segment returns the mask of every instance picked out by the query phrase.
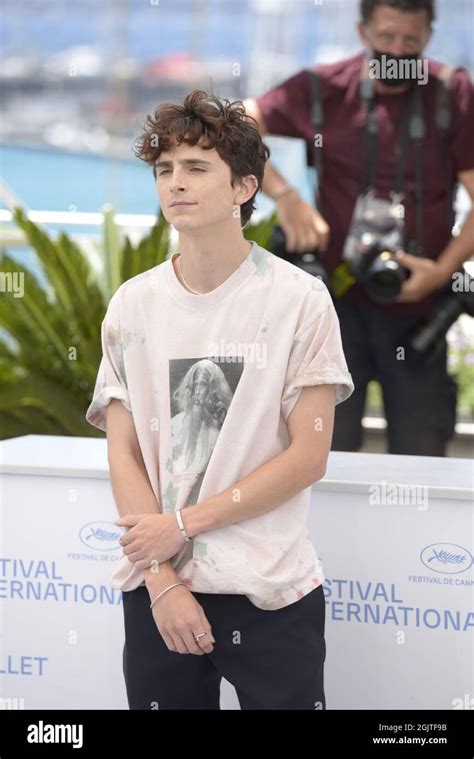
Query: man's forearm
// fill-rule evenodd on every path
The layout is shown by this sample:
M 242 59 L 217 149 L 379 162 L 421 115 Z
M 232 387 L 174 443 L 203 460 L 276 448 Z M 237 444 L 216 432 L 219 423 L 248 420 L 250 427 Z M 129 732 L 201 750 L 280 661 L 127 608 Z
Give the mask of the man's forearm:
M 137 460 L 132 454 L 124 453 L 109 454 L 110 479 L 114 497 L 120 517 L 130 514 L 137 514 L 148 513 L 152 514 L 161 513 L 160 505 L 153 492 L 143 461 Z M 143 570 L 147 589 L 150 591 L 150 595 L 155 594 L 168 585 L 179 580 L 178 576 L 171 564 L 171 560 L 159 563 L 158 572 L 152 568 Z
M 262 183 L 262 189 L 264 193 L 271 197 L 281 189 L 287 185 L 288 185 L 288 181 L 282 176 L 271 162 L 267 161 L 265 165 L 264 175 Z
M 315 472 L 314 468 L 309 466 L 301 454 L 290 446 L 283 452 L 259 467 L 244 478 L 219 494 L 200 503 L 183 509 L 182 514 L 184 525 L 190 537 L 267 513 L 283 503 L 324 476 L 324 472 Z
M 474 237 L 474 206 L 466 218 L 458 236 L 453 236 L 442 254 L 438 257 L 437 263 L 441 270 L 442 268 L 444 280 L 449 281 L 453 273 L 459 269 L 461 265 L 473 255 L 474 251 L 474 247 L 473 243 Z

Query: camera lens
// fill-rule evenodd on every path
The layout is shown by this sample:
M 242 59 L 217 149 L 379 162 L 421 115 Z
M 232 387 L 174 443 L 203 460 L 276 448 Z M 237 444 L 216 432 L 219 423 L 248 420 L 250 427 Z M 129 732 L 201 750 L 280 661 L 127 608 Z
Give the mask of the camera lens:
M 381 303 L 390 303 L 399 293 L 406 276 L 405 270 L 400 265 L 389 251 L 383 251 L 380 255 L 375 258 L 367 273 L 367 277 L 364 284 L 368 294 L 375 301 Z

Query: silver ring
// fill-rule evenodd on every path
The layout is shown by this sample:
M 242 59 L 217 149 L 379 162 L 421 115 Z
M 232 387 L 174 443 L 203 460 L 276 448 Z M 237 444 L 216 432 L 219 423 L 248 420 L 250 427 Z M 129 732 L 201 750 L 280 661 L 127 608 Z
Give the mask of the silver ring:
M 193 636 L 196 641 L 200 638 L 206 635 L 208 633 L 204 632 L 196 636 Z

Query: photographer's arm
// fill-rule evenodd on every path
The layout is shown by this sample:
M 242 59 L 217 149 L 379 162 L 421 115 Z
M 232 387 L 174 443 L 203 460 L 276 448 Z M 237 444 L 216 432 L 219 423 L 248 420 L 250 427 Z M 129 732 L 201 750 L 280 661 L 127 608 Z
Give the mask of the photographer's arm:
M 269 159 L 265 165 L 262 187 L 263 192 L 276 201 L 278 219 L 286 235 L 286 248 L 288 252 L 299 251 L 311 251 L 318 248 L 322 251 L 326 250 L 329 238 L 329 226 L 319 211 L 304 201 L 295 188 L 279 196 L 280 191 L 289 186 L 288 181 L 281 175 Z M 260 134 L 263 135 L 269 132 L 263 116 L 255 99 L 250 98 L 243 101 L 246 114 L 256 120 Z
M 471 209 L 465 220 L 458 236 L 453 236 L 445 249 L 437 260 L 439 270 L 444 282 L 448 282 L 454 272 L 458 270 L 463 263 L 471 258 L 474 254 L 474 170 L 469 170 L 458 174 L 458 180 L 465 188 L 469 194 L 472 204 Z
M 272 197 L 288 185 L 287 180 L 280 174 L 272 163 L 268 160 L 265 165 L 265 170 L 262 185 L 262 191 L 270 197 Z M 260 109 L 255 99 L 249 98 L 243 101 L 247 116 L 254 118 L 257 122 L 259 134 L 263 135 L 268 134 L 268 129 Z M 292 194 L 297 192 L 293 189 Z
M 421 299 L 452 281 L 452 275 L 460 268 L 463 263 L 472 257 L 474 250 L 474 208 L 471 209 L 458 236 L 453 236 L 444 250 L 437 259 L 416 256 L 403 251 L 397 251 L 396 255 L 402 265 L 411 270 L 411 276 L 404 281 L 399 295 L 395 298 L 395 302 L 415 302 Z M 460 180 L 466 188 L 472 200 L 474 200 L 474 169 L 458 174 Z

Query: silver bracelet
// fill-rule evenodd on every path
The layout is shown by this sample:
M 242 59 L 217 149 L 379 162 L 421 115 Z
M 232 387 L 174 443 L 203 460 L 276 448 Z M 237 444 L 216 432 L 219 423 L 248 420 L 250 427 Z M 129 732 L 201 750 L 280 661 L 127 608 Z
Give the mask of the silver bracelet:
M 190 542 L 191 538 L 187 533 L 183 522 L 181 513 L 181 509 L 180 509 L 175 512 L 178 524 L 180 531 L 186 542 Z
M 169 590 L 179 585 L 184 585 L 184 583 L 183 582 L 179 582 L 169 586 L 159 593 L 150 605 L 150 610 L 158 600 L 163 595 Z

